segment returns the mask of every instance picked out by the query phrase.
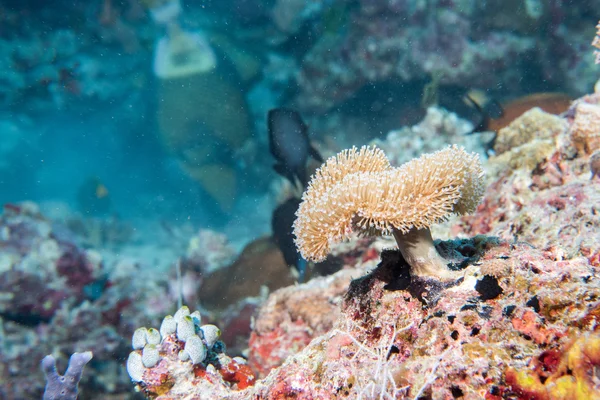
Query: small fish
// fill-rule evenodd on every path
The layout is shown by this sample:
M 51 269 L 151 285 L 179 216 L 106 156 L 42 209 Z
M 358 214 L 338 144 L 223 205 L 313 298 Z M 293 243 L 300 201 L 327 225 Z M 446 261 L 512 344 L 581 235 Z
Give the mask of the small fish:
M 111 198 L 109 190 L 103 182 L 97 177 L 90 177 L 83 182 L 78 189 L 77 198 L 78 207 L 80 211 L 88 215 L 107 215 L 111 210 Z
M 269 140 L 270 150 L 277 162 L 274 166 L 274 170 L 281 175 L 286 178 L 296 187 L 298 181 L 305 188 L 308 184 L 307 164 L 309 156 L 322 163 L 323 159 L 316 149 L 310 144 L 308 136 L 308 129 L 298 112 L 290 109 L 282 108 L 269 110 L 268 117 Z
M 497 100 L 490 98 L 483 92 L 479 90 L 470 90 L 464 95 L 463 99 L 464 103 L 476 110 L 478 118 L 473 118 L 472 121 L 474 125 L 474 129 L 472 133 L 483 132 L 489 130 L 489 126 L 492 120 L 496 120 L 504 116 L 504 109 Z
M 272 233 L 274 241 L 282 253 L 285 261 L 288 266 L 294 266 L 299 274 L 299 281 L 302 282 L 306 272 L 306 262 L 297 251 L 294 241 L 293 230 L 293 224 L 296 218 L 295 214 L 299 207 L 301 200 L 294 197 L 292 197 L 278 206 L 274 211 L 272 215 Z
M 108 196 L 109 194 L 108 190 L 104 184 L 100 183 L 99 183 L 96 188 L 96 197 L 99 199 L 103 198 Z

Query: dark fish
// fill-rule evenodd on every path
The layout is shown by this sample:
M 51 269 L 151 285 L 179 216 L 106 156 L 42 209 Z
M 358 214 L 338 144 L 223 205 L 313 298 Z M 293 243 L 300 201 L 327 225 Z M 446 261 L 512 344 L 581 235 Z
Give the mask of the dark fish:
M 306 262 L 297 251 L 294 241 L 293 230 L 293 226 L 296 216 L 295 214 L 299 207 L 301 200 L 297 198 L 293 197 L 276 207 L 272 215 L 272 229 L 273 239 L 275 243 L 281 251 L 285 261 L 288 266 L 294 266 L 300 274 L 299 280 L 303 281 L 306 270 Z
M 269 142 L 270 150 L 276 161 L 274 167 L 275 171 L 287 179 L 294 185 L 299 181 L 305 189 L 308 184 L 307 163 L 310 156 L 322 163 L 323 159 L 315 148 L 311 146 L 308 136 L 308 129 L 301 117 L 296 111 L 284 108 L 278 108 L 269 111 L 268 116 Z
M 488 127 L 491 121 L 501 118 L 504 114 L 503 108 L 497 100 L 489 96 L 481 90 L 471 89 L 455 86 L 446 86 L 439 88 L 437 95 L 439 99 L 438 105 L 458 115 L 462 118 L 468 120 L 473 124 L 474 128 L 470 133 L 475 133 L 489 131 Z
M 472 93 L 466 93 L 463 99 L 466 104 L 470 105 L 473 109 L 477 111 L 479 118 L 472 121 L 474 125 L 473 133 L 488 131 L 492 120 L 496 120 L 503 117 L 504 113 L 504 109 L 497 100 L 479 97 Z

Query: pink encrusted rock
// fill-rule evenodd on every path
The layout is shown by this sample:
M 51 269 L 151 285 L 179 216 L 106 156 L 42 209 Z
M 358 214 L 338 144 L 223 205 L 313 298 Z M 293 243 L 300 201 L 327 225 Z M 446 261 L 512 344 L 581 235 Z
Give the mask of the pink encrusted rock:
M 492 181 L 483 204 L 474 216 L 464 218 L 450 230 L 454 233 L 487 233 L 487 245 L 473 243 L 474 253 L 464 272 L 464 281 L 453 287 L 440 288 L 429 282 L 432 294 L 407 285 L 393 265 L 385 262 L 369 275 L 353 282 L 343 304 L 342 313 L 334 323 L 334 329 L 316 338 L 301 352 L 292 356 L 253 387 L 252 392 L 256 397 L 293 396 L 300 398 L 325 398 L 333 392 L 338 397 L 378 397 L 384 392 L 395 398 L 413 398 L 427 396 L 433 399 L 454 398 L 458 393 L 465 398 L 493 398 L 500 393 L 517 396 L 503 381 L 507 368 L 526 369 L 532 356 L 568 343 L 573 338 L 595 328 L 595 324 L 578 322 L 596 319 L 600 282 L 595 277 L 598 273 L 598 223 L 600 193 L 597 182 L 590 181 L 586 156 L 575 157 L 566 128 L 553 139 L 557 150 L 535 168 L 502 172 Z M 484 292 L 495 285 L 495 297 L 490 297 Z M 281 331 L 276 340 L 287 344 L 286 338 Z M 501 240 L 490 240 L 494 235 Z
M 17 204 L 6 204 L 0 218 L 0 291 L 4 293 L 0 302 L 0 312 L 11 319 L 28 322 L 33 324 L 50 320 L 63 305 L 69 302 L 80 303 L 86 298 L 84 288 L 95 281 L 101 274 L 101 265 L 94 262 L 87 252 L 63 238 L 53 230 L 52 223 L 42 216 L 34 203 L 26 202 Z
M 551 155 L 544 159 L 532 170 L 511 168 L 505 164 L 500 173 L 491 177 L 491 182 L 486 195 L 476 214 L 462 218 L 460 224 L 454 226 L 452 234 L 482 234 L 495 235 L 505 240 L 524 241 L 540 249 L 551 249 L 560 258 L 571 259 L 578 256 L 584 256 L 594 265 L 598 265 L 595 260 L 600 243 L 597 233 L 600 226 L 597 216 L 600 211 L 600 193 L 597 180 L 590 180 L 590 166 L 588 154 L 574 152 L 572 138 L 570 134 L 573 119 L 568 112 L 564 120 L 568 123 L 563 131 L 556 136 L 552 144 L 555 149 Z M 597 103 L 600 99 L 597 95 L 589 95 L 574 103 Z M 500 157 L 490 159 L 490 163 L 497 163 Z
M 339 316 L 339 305 L 352 276 L 356 276 L 360 273 L 354 269 L 341 270 L 332 276 L 314 279 L 305 284 L 284 288 L 274 292 L 260 309 L 255 319 L 249 343 L 250 350 L 249 364 L 261 376 L 266 376 L 271 369 L 282 364 L 287 357 L 296 353 L 306 346 L 313 338 L 330 330 L 334 322 Z
M 435 304 L 426 306 L 407 290 L 389 290 L 403 266 L 383 263 L 369 275 L 353 282 L 344 302 L 342 312 L 331 331 L 314 339 L 305 349 L 289 358 L 248 392 L 259 398 L 294 396 L 298 398 L 323 399 L 336 392 L 336 398 L 362 396 L 375 399 L 384 392 L 397 398 L 414 398 L 422 395 L 437 399 L 451 398 L 459 392 L 468 398 L 483 398 L 503 383 L 502 377 L 507 366 L 526 368 L 528 354 L 565 343 L 579 329 L 575 322 L 597 303 L 592 299 L 600 293 L 600 285 L 596 279 L 582 285 L 595 271 L 583 258 L 557 263 L 552 255 L 523 244 L 512 245 L 505 242 L 496 242 L 485 249 L 479 260 L 466 268 L 464 283 L 441 290 Z M 494 299 L 483 301 L 481 292 L 475 289 L 488 265 L 499 262 L 506 265 L 492 267 L 498 274 L 497 282 L 503 292 Z

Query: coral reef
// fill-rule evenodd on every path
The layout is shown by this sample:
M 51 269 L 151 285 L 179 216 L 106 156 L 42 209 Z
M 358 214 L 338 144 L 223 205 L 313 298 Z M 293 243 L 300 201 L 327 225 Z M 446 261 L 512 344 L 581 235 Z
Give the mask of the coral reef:
M 190 239 L 186 253 L 186 257 L 185 262 L 193 265 L 200 269 L 204 274 L 208 275 L 226 266 L 232 262 L 235 257 L 236 253 L 225 235 L 207 229 L 203 229 Z
M 494 146 L 494 150 L 497 154 L 501 154 L 511 149 L 532 141 L 532 140 L 537 139 L 541 140 L 550 139 L 565 129 L 566 122 L 557 116 L 546 113 L 538 108 L 533 108 L 517 118 L 506 127 L 499 130 Z
M 0 317 L 0 397 L 7 399 L 40 398 L 44 389 L 42 372 L 38 363 L 48 354 L 52 354 L 59 365 L 65 363 L 71 353 L 89 351 L 94 353 L 94 361 L 88 365 L 80 385 L 80 399 L 108 398 L 111 394 L 131 392 L 131 387 L 124 373 L 122 359 L 127 337 L 141 324 L 159 319 L 155 314 L 157 308 L 162 314 L 165 307 L 170 309 L 172 305 L 165 305 L 167 286 L 163 281 L 168 277 L 145 268 L 145 264 L 131 262 L 122 256 L 112 259 L 94 250 L 86 250 L 76 244 L 78 238 L 42 215 L 36 204 L 26 202 L 6 205 L 0 219 Z M 154 299 L 160 299 L 160 307 L 155 306 Z
M 575 91 L 583 94 L 596 78 L 589 62 L 577 50 L 589 46 L 589 37 L 574 19 L 575 8 L 564 13 L 559 2 L 544 5 L 538 18 L 528 17 L 524 9 L 517 14 L 523 19 L 515 18 L 514 8 L 523 8 L 523 2 L 504 3 L 500 5 L 462 1 L 449 2 L 437 0 L 428 2 L 398 1 L 361 1 L 358 6 L 347 11 L 350 15 L 343 34 L 335 33 L 321 36 L 304 58 L 298 81 L 301 91 L 297 99 L 298 104 L 308 109 L 324 112 L 353 96 L 365 84 L 399 79 L 406 81 L 424 79 L 429 75 L 440 74 L 442 83 L 491 89 L 498 80 L 516 90 L 519 86 L 515 74 L 519 67 L 506 61 L 527 57 L 533 57 L 541 67 L 540 75 L 563 83 Z M 554 44 L 551 48 L 541 44 L 542 37 L 538 37 L 530 28 L 536 25 L 546 29 L 547 35 L 542 38 Z M 306 4 L 304 11 L 309 19 L 311 5 Z M 565 62 L 557 63 L 555 59 L 564 57 Z M 326 15 L 328 7 L 323 7 L 322 14 Z
M 579 255 L 587 257 L 592 265 L 598 265 L 596 249 L 600 246 L 599 238 L 594 233 L 598 226 L 597 213 L 598 191 L 594 182 L 589 182 L 591 156 L 576 148 L 576 139 L 573 135 L 574 128 L 573 117 L 582 103 L 590 105 L 598 104 L 600 95 L 594 94 L 578 99 L 563 119 L 567 124 L 548 139 L 550 145 L 541 146 L 536 140 L 519 145 L 496 157 L 491 158 L 488 165 L 490 189 L 496 196 L 486 196 L 476 216 L 464 218 L 460 226 L 454 226 L 453 232 L 463 231 L 468 234 L 494 234 L 505 240 L 525 241 L 538 248 L 557 253 L 562 258 L 570 259 Z M 539 114 L 540 119 L 531 121 L 531 126 L 522 125 L 520 129 L 529 132 L 538 124 L 540 133 L 547 124 L 547 116 Z M 585 126 L 599 123 L 594 119 L 589 119 Z
M 353 241 L 336 250 L 348 265 L 331 276 L 316 278 L 307 283 L 278 290 L 271 294 L 254 321 L 250 350 L 250 364 L 263 377 L 242 391 L 218 383 L 218 396 L 225 399 L 264 398 L 404 398 L 529 399 L 593 398 L 598 388 L 592 379 L 597 365 L 597 335 L 600 283 L 596 277 L 600 265 L 598 235 L 598 181 L 590 178 L 590 155 L 576 148 L 572 138 L 576 104 L 564 117 L 550 125 L 557 127 L 544 136 L 554 150 L 537 159 L 535 165 L 510 160 L 525 155 L 519 150 L 541 139 L 529 134 L 529 141 L 507 140 L 507 151 L 489 160 L 502 168 L 492 168 L 483 202 L 474 214 L 447 222 L 446 235 L 471 237 L 435 242 L 436 251 L 460 270 L 463 280 L 447 283 L 410 277 L 410 267 L 398 250 L 381 250 L 392 243 L 382 238 L 362 243 L 363 249 L 357 254 L 352 247 L 360 242 Z M 543 132 L 549 117 L 538 112 L 527 116 L 529 123 L 510 127 L 524 132 Z M 591 105 L 597 104 L 597 94 L 578 100 Z
M 156 82 L 149 67 L 157 31 L 144 7 L 155 0 L 98 0 L 89 2 L 13 0 L 0 4 L 0 118 L 0 186 L 6 203 L 0 215 L 0 399 L 59 398 L 118 400 L 146 397 L 164 399 L 360 398 L 467 399 L 584 399 L 598 397 L 600 297 L 600 91 L 574 101 L 563 114 L 571 99 L 589 91 L 598 74 L 600 31 L 591 2 L 558 0 L 507 0 L 499 3 L 464 0 L 259 0 L 183 1 L 181 28 L 203 33 L 175 43 L 212 48 L 199 67 L 220 67 L 204 75 Z M 354 163 L 360 173 L 329 174 L 325 185 L 313 184 L 314 204 L 307 204 L 297 225 L 298 243 L 326 261 L 313 267 L 308 283 L 299 285 L 270 239 L 256 239 L 236 258 L 237 251 L 266 230 L 276 195 L 266 151 L 265 116 L 270 108 L 289 106 L 306 113 L 323 155 L 373 140 L 388 156 L 373 165 Z M 423 87 L 432 85 L 442 94 L 461 95 L 474 86 L 508 106 L 494 143 L 489 133 L 470 134 L 474 127 L 466 115 L 431 106 L 419 124 L 428 102 L 418 103 Z M 81 214 L 40 211 L 36 204 L 12 199 L 76 199 L 76 183 L 97 168 L 125 179 L 108 205 L 84 205 Z M 206 219 L 211 204 L 191 188 L 190 175 L 223 203 L 217 219 Z M 447 270 L 420 268 L 421 255 L 408 248 L 414 238 Z M 187 217 L 185 225 L 172 227 L 154 207 Z M 436 151 L 451 157 L 439 162 L 421 154 Z M 200 222 L 205 227 L 223 226 L 225 233 L 189 227 Z M 525 111 L 542 100 L 555 108 Z M 132 224 L 128 212 L 142 216 L 144 223 Z M 378 235 L 394 232 L 402 251 L 390 239 Z M 56 373 L 74 354 L 64 377 Z M 175 309 L 178 300 L 199 310 Z M 160 149 L 160 137 L 172 154 Z M 482 155 L 484 179 L 476 155 Z M 468 191 L 472 202 L 459 199 Z M 65 155 L 65 146 L 79 150 Z M 105 217 L 87 217 L 101 210 Z M 160 20 L 155 8 L 149 15 Z
M 489 133 L 485 134 L 468 135 L 473 129 L 472 124 L 453 113 L 438 107 L 429 107 L 423 120 L 416 125 L 390 131 L 384 139 L 376 139 L 372 143 L 383 150 L 393 166 L 399 166 L 424 153 L 433 152 L 452 144 L 463 146 L 468 152 L 478 152 L 483 158 L 485 143 L 493 140 L 493 134 Z
M 226 394 L 245 389 L 255 383 L 255 377 L 243 358 L 238 357 L 232 358 L 226 355 L 223 343 L 219 341 L 220 331 L 213 325 L 201 325 L 201 318 L 199 312 L 190 313 L 189 308 L 184 306 L 177 311 L 174 316 L 168 316 L 163 319 L 160 330 L 141 328 L 135 331 L 132 340 L 134 351 L 130 353 L 127 363 L 127 369 L 138 390 L 149 398 L 164 399 L 199 399 L 226 398 Z
M 53 235 L 51 223 L 43 218 L 36 205 L 31 203 L 5 205 L 4 212 L 0 218 L 1 233 L 0 240 L 1 253 L 0 288 L 3 294 L 0 304 L 0 312 L 4 317 L 15 321 L 35 324 L 50 320 L 65 303 L 81 304 L 87 297 L 86 288 L 101 278 L 101 266 L 91 253 L 86 253 L 71 243 Z M 28 296 L 19 295 L 24 289 L 28 292 Z
M 280 365 L 289 357 L 293 355 L 306 346 L 313 338 L 329 331 L 340 314 L 340 307 L 343 296 L 353 276 L 360 274 L 361 270 L 350 268 L 326 278 L 313 279 L 299 287 L 292 286 L 275 291 L 261 306 L 255 318 L 249 342 L 248 361 L 253 370 L 257 372 L 259 377 L 265 377 L 271 369 Z
M 571 110 L 574 114 L 573 122 L 570 127 L 570 134 L 572 142 L 578 152 L 582 152 L 586 154 L 590 154 L 600 148 L 600 105 L 596 104 L 591 104 L 585 101 L 581 101 L 575 103 Z
M 3 28 L 0 32 L 0 50 L 3 69 L 7 72 L 0 80 L 2 91 L 0 102 L 4 107 L 15 107 L 26 99 L 29 103 L 29 111 L 63 108 L 68 105 L 73 106 L 82 101 L 98 100 L 103 101 L 129 100 L 136 103 L 139 98 L 133 89 L 143 81 L 144 56 L 140 53 L 140 41 L 149 41 L 154 33 L 144 28 L 144 14 L 127 13 L 127 6 L 123 9 L 116 7 L 113 2 L 106 0 L 103 10 L 99 8 L 101 1 L 71 6 L 68 11 L 57 5 L 41 6 L 45 17 L 33 16 L 25 6 L 3 7 L 0 19 Z M 65 24 L 63 17 L 65 12 L 80 23 Z M 113 51 L 112 46 L 127 52 L 120 55 Z

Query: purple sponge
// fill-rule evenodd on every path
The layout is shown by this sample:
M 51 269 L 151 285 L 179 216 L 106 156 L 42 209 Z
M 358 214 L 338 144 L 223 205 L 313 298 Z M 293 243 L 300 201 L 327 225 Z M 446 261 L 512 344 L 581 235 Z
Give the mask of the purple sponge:
M 74 353 L 70 358 L 68 367 L 64 375 L 59 375 L 56 369 L 56 359 L 51 355 L 47 355 L 41 362 L 42 369 L 45 373 L 47 382 L 42 400 L 77 400 L 78 386 L 84 367 L 92 358 L 92 352 L 88 351 L 81 353 Z

